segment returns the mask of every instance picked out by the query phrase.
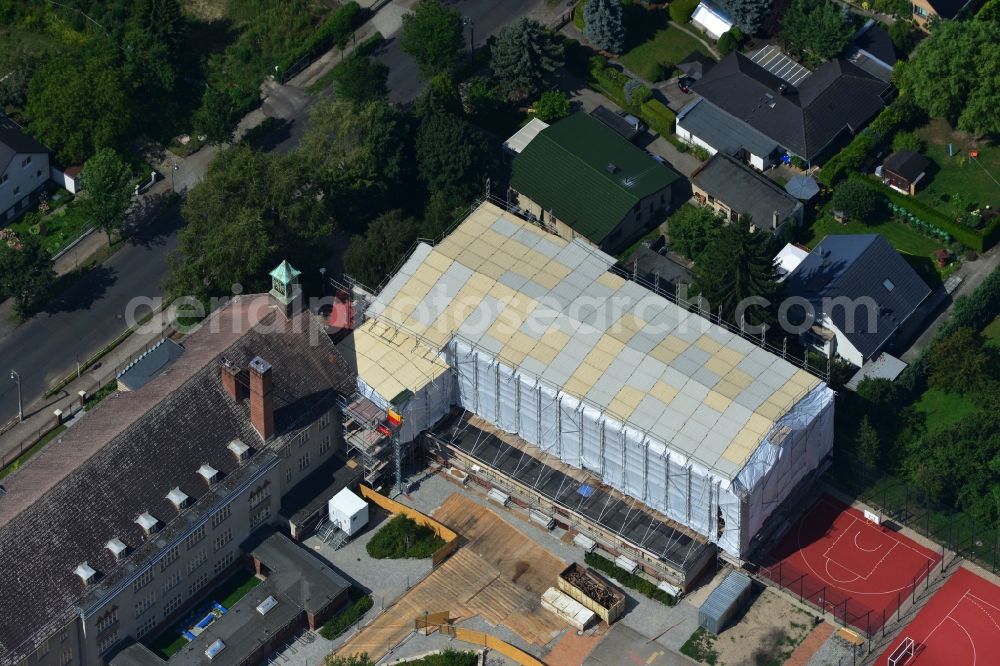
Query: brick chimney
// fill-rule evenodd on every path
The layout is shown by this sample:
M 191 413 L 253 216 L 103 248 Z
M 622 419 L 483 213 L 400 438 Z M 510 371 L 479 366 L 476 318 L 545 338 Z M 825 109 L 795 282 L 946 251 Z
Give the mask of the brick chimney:
M 233 400 L 238 402 L 245 397 L 245 389 L 243 385 L 240 381 L 240 371 L 237 366 L 227 359 L 223 358 L 221 363 L 220 376 L 223 387 Z
M 258 356 L 252 359 L 249 365 L 250 371 L 250 410 L 252 424 L 265 442 L 274 435 L 274 419 L 272 381 L 272 366 L 266 361 Z

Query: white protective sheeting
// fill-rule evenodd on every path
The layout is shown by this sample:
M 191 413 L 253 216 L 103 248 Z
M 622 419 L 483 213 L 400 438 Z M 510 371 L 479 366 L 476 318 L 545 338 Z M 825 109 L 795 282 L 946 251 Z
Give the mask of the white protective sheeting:
M 453 403 L 453 381 L 451 375 L 447 373 L 426 384 L 418 390 L 413 395 L 402 407 L 400 411 L 403 421 L 398 434 L 401 443 L 406 443 L 415 439 L 417 435 L 431 427 L 448 413 Z M 386 410 L 390 407 L 389 400 L 395 396 L 385 397 L 366 384 L 360 375 L 357 379 L 358 392 L 380 408 Z
M 508 366 L 464 340 L 457 339 L 448 347 L 448 359 L 457 372 L 457 404 L 574 467 L 587 469 L 599 475 L 603 482 L 693 529 L 735 556 L 741 556 L 765 519 L 804 475 L 812 471 L 832 447 L 833 392 L 823 384 L 812 391 L 780 420 L 733 483 L 670 449 L 668 444 L 624 424 L 597 409 Z

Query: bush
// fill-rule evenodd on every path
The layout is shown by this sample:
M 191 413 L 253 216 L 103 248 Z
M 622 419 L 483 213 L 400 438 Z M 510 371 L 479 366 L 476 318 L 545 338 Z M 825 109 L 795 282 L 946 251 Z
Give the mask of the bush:
M 644 102 L 651 98 L 651 91 L 640 81 L 635 79 L 631 79 L 623 86 L 623 92 L 626 103 L 631 109 L 639 106 Z
M 439 549 L 445 545 L 445 541 L 438 536 L 430 527 L 417 524 L 413 519 L 401 514 L 394 517 L 379 530 L 365 547 L 370 557 L 377 559 L 422 558 L 430 557 Z
M 591 69 L 591 74 L 601 91 L 620 106 L 624 107 L 628 106 L 625 99 L 624 87 L 630 79 L 623 73 L 611 67 L 605 66 L 604 67 Z
M 327 640 L 335 639 L 344 633 L 364 616 L 373 606 L 373 601 L 370 595 L 364 595 L 355 599 L 353 603 L 323 625 L 319 631 L 320 635 Z M 352 599 L 358 594 L 356 590 L 352 588 L 351 593 Z
M 618 582 L 668 606 L 674 606 L 677 600 L 648 580 L 638 575 L 630 573 L 616 565 L 611 561 L 595 553 L 586 553 L 585 558 L 586 564 L 604 573 L 618 581 Z
M 671 110 L 658 100 L 654 99 L 650 99 L 640 104 L 640 116 L 647 124 L 651 128 L 665 138 L 672 136 L 675 128 L 676 116 L 672 110 Z
M 375 33 L 366 38 L 356 46 L 354 53 L 358 55 L 369 55 L 379 48 L 385 41 L 384 37 L 380 32 L 376 31 Z
M 896 151 L 905 149 L 920 153 L 926 148 L 925 143 L 915 132 L 898 132 L 892 142 L 892 149 Z
M 352 0 L 331 15 L 307 41 L 300 51 L 280 65 L 280 71 L 284 72 L 295 62 L 304 57 L 314 57 L 328 50 L 335 45 L 340 49 L 344 49 L 354 29 L 362 18 L 360 7 L 356 1 Z
M 696 145 L 691 148 L 692 154 L 700 161 L 704 162 L 709 159 L 710 155 L 707 149 L 700 145 Z
M 739 48 L 743 39 L 743 34 L 739 27 L 734 26 L 720 37 L 717 43 L 720 52 L 724 55 L 729 53 Z
M 569 113 L 570 107 L 569 102 L 565 94 L 560 91 L 550 91 L 542 94 L 540 98 L 533 106 L 533 115 L 543 121 L 549 123 L 554 122 L 566 117 Z
M 585 28 L 585 20 L 583 12 L 583 7 L 586 1 L 587 0 L 579 0 L 573 10 L 573 24 L 581 33 Z
M 831 204 L 835 211 L 841 211 L 845 213 L 852 219 L 868 224 L 874 223 L 880 211 L 884 210 L 879 194 L 859 179 L 852 178 L 837 185 L 831 199 Z
M 671 20 L 676 23 L 681 24 L 689 22 L 700 1 L 701 0 L 673 0 L 669 6 L 669 13 Z
M 858 133 L 848 145 L 828 161 L 819 172 L 819 180 L 830 188 L 852 172 L 858 170 L 868 156 L 881 144 L 889 140 L 895 131 L 902 126 L 908 126 L 915 121 L 916 115 L 908 99 L 900 98 L 892 105 L 885 108 L 865 129 Z

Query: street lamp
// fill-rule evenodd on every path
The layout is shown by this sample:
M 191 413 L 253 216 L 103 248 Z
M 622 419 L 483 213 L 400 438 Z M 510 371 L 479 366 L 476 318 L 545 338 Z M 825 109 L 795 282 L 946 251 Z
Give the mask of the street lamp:
M 462 21 L 463 26 L 470 26 L 470 51 L 474 53 L 474 21 L 470 18 L 463 18 Z
M 20 377 L 18 373 L 12 369 L 11 371 L 10 378 L 12 381 L 16 381 L 17 385 L 18 397 L 18 421 L 23 423 L 23 416 L 22 399 L 21 392 Z
M 326 268 L 322 266 L 319 270 L 321 277 L 321 298 L 325 297 L 325 280 Z
M 179 165 L 173 164 L 171 171 L 171 184 L 172 192 L 176 193 L 174 181 L 174 175 L 179 169 Z

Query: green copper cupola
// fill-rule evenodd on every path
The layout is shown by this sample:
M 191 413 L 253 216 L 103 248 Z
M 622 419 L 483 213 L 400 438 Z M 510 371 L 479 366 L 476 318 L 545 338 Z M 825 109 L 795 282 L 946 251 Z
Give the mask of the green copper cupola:
M 276 268 L 269 273 L 272 280 L 272 287 L 269 293 L 283 308 L 286 317 L 291 317 L 295 308 L 295 303 L 301 298 L 301 287 L 298 282 L 298 277 L 302 274 L 284 259 Z

